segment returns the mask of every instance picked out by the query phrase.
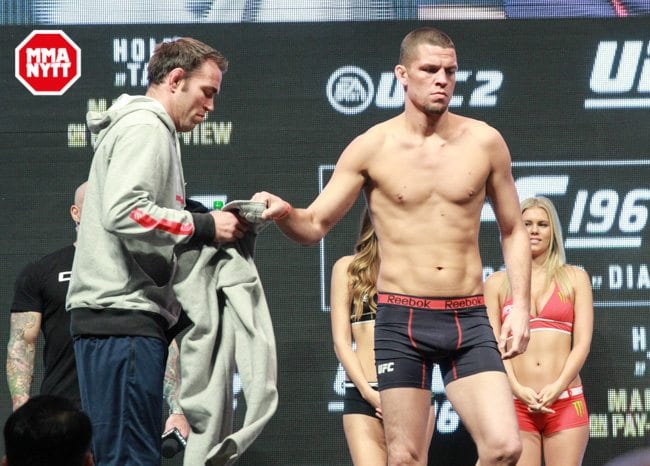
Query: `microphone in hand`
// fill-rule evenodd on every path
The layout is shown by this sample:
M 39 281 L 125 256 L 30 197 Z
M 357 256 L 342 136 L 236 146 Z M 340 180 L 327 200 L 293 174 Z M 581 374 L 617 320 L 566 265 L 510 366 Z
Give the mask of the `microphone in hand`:
M 185 449 L 187 441 L 182 435 L 178 429 L 175 427 L 162 434 L 162 456 L 166 458 L 172 458 L 181 451 Z

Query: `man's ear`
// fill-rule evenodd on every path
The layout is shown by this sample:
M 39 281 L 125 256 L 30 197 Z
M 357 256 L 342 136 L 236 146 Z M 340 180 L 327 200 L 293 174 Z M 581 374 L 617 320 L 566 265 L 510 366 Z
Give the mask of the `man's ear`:
M 402 85 L 406 85 L 407 79 L 407 71 L 405 66 L 401 64 L 397 64 L 394 69 L 394 73 L 396 77 L 400 82 Z
M 85 460 L 84 462 L 84 466 L 93 466 L 95 465 L 94 458 L 93 454 L 89 451 L 86 454 Z M 7 465 L 2 465 L 5 466 Z
M 186 72 L 181 68 L 176 68 L 168 73 L 167 78 L 167 82 L 171 91 L 174 92 L 177 90 L 180 84 L 187 76 Z
M 70 214 L 74 222 L 78 225 L 80 222 L 81 209 L 75 204 L 73 204 L 70 208 Z

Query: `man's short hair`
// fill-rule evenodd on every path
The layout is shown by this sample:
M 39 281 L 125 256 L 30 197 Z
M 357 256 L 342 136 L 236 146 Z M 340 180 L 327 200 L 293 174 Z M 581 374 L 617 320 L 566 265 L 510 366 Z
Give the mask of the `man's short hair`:
M 175 68 L 180 68 L 190 74 L 208 60 L 214 61 L 222 72 L 226 72 L 228 68 L 228 61 L 221 53 L 210 46 L 198 40 L 188 37 L 184 37 L 174 40 L 160 43 L 156 46 L 147 68 L 149 85 L 162 83 L 165 77 Z
M 30 399 L 9 416 L 4 427 L 5 452 L 8 466 L 82 466 L 90 449 L 92 433 L 91 423 L 87 415 L 76 407 L 72 401 L 62 397 L 50 395 L 39 395 Z
M 414 57 L 417 47 L 422 44 L 427 44 L 444 48 L 455 49 L 454 43 L 448 35 L 442 31 L 432 27 L 421 27 L 412 31 L 405 36 L 401 44 L 400 49 L 399 63 L 406 66 L 410 64 Z

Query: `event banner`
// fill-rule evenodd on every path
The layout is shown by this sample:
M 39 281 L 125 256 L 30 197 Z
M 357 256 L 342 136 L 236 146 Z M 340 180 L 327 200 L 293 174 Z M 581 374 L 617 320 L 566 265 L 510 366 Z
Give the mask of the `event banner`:
M 0 305 L 6 312 L 0 331 L 0 348 L 6 348 L 13 279 L 25 263 L 74 241 L 74 229 L 67 212 L 74 188 L 88 175 L 94 139 L 85 126 L 85 113 L 107 109 L 120 94 L 144 94 L 147 85 L 146 64 L 157 42 L 192 35 L 220 49 L 231 61 L 214 109 L 204 121 L 180 137 L 188 195 L 215 209 L 233 199 L 246 199 L 259 190 L 273 191 L 298 206 L 306 206 L 327 183 L 341 150 L 358 134 L 401 111 L 405 95 L 393 73 L 402 37 L 423 22 L 382 22 L 358 23 L 72 26 L 39 29 L 6 25 L 0 38 L 3 111 L 0 115 L 2 208 Z M 590 439 L 584 465 L 598 465 L 632 448 L 647 445 L 650 435 L 650 390 L 648 230 L 650 195 L 650 131 L 646 128 L 650 109 L 650 32 L 642 19 L 491 21 L 450 21 L 433 24 L 449 33 L 457 46 L 459 69 L 450 111 L 485 121 L 503 134 L 512 154 L 512 170 L 520 198 L 544 194 L 558 206 L 568 261 L 585 268 L 591 276 L 594 296 L 595 327 L 591 353 L 581 373 L 590 421 Z M 271 422 L 238 463 L 244 465 L 350 465 L 341 422 L 344 373 L 333 351 L 329 321 L 329 284 L 331 267 L 337 258 L 353 251 L 363 196 L 318 246 L 296 246 L 273 226 L 260 233 L 255 257 L 271 310 L 278 345 L 280 406 Z M 476 449 L 445 394 L 439 371 L 435 370 L 432 383 L 437 418 L 429 465 L 474 465 Z M 503 267 L 497 223 L 488 201 L 482 213 L 480 241 L 485 276 Z M 241 385 L 235 380 L 237 422 L 242 422 L 246 406 Z M 10 397 L 1 383 L 0 408 L 3 420 L 10 411 Z M 54 48 L 43 44 L 45 35 L 56 41 Z M 165 464 L 181 464 L 179 456 Z

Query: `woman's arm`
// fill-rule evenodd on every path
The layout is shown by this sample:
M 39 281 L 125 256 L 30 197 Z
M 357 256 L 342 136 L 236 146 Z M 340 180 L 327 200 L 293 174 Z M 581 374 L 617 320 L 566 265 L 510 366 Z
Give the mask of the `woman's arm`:
M 350 319 L 351 299 L 348 285 L 347 270 L 353 256 L 345 256 L 337 261 L 332 269 L 330 302 L 331 306 L 331 322 L 334 350 L 338 359 L 343 366 L 350 381 L 355 384 L 361 395 L 375 407 L 379 408 L 379 397 L 377 393 L 369 384 L 363 371 L 361 363 L 353 349 L 351 324 Z
M 540 392 L 541 400 L 544 405 L 550 405 L 555 401 L 561 392 L 565 390 L 578 375 L 585 362 L 589 353 L 592 338 L 594 314 L 593 309 L 593 298 L 591 284 L 589 276 L 584 270 L 574 266 L 567 266 L 574 293 L 573 301 L 574 309 L 574 319 L 572 347 L 561 372 L 555 382 L 543 388 Z

